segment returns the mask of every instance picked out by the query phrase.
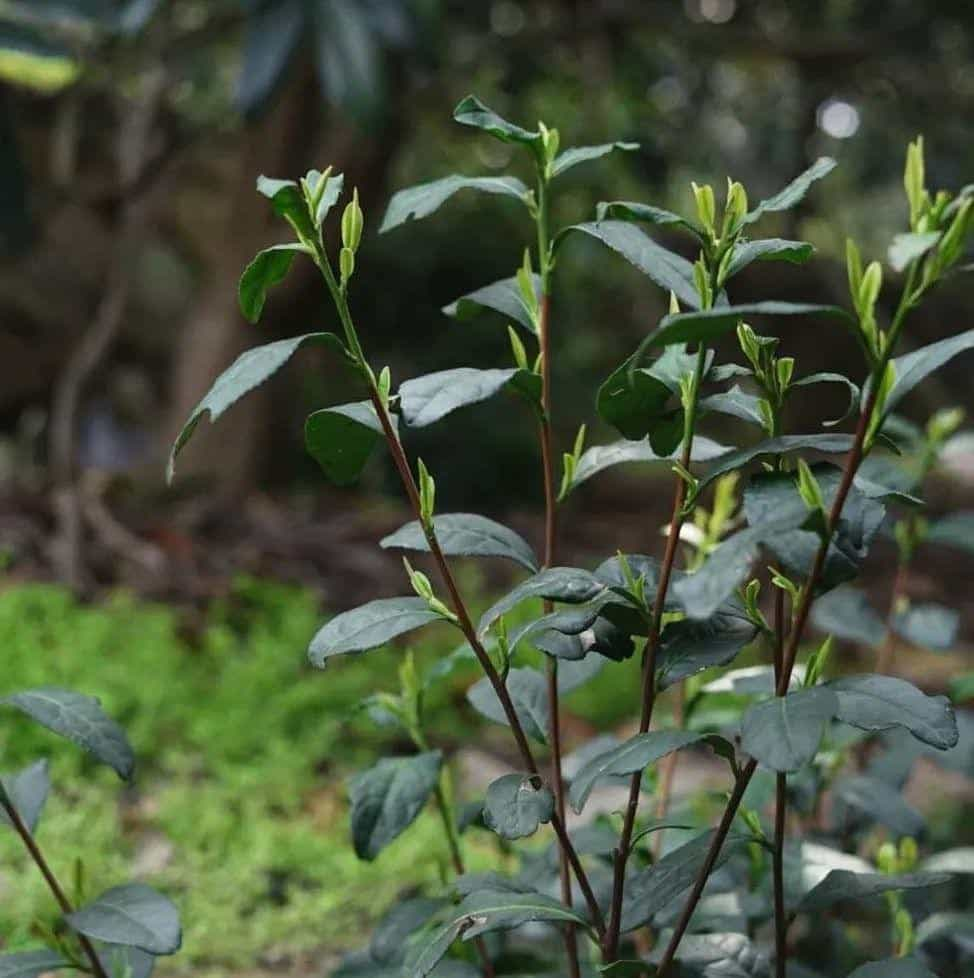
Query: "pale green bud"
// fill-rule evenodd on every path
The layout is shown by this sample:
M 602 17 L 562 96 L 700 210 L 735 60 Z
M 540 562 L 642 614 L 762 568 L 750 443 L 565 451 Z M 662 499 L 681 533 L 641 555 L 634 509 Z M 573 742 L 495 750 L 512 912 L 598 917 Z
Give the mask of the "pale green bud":
M 359 203 L 357 187 L 353 192 L 353 198 L 346 206 L 343 213 L 341 224 L 342 243 L 344 247 L 354 252 L 358 249 L 364 228 L 364 217 Z
M 695 199 L 698 217 L 704 229 L 713 235 L 715 230 L 716 208 L 713 189 L 709 184 L 701 185 L 691 182 L 691 188 Z
M 921 135 L 908 145 L 904 173 L 904 186 L 910 209 L 910 222 L 911 228 L 917 229 L 925 205 L 925 171 L 923 137 Z
M 354 273 L 355 265 L 355 254 L 349 247 L 342 247 L 339 256 L 339 261 L 340 281 L 342 286 L 346 285 Z

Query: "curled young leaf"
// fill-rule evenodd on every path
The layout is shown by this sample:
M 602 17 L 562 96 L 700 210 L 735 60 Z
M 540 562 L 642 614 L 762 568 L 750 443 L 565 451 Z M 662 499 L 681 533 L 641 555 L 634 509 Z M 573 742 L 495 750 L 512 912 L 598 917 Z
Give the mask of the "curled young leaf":
M 473 95 L 468 95 L 460 101 L 454 109 L 453 118 L 459 123 L 483 130 L 498 139 L 505 142 L 527 145 L 533 148 L 537 148 L 543 136 L 537 131 L 529 131 L 503 118 Z

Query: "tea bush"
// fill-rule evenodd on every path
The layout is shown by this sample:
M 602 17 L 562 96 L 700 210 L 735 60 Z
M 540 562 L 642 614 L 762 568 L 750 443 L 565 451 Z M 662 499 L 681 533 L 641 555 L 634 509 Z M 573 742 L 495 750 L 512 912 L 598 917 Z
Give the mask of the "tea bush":
M 399 383 L 369 363 L 349 302 L 365 220 L 355 191 L 343 210 L 337 254 L 323 228 L 344 187 L 342 175 L 312 170 L 298 181 L 261 178 L 257 186 L 296 237 L 257 254 L 240 279 L 240 305 L 248 319 L 259 320 L 268 293 L 300 256 L 317 265 L 342 328 L 285 339 L 244 353 L 213 385 L 176 440 L 170 464 L 205 414 L 214 420 L 306 345 L 321 345 L 343 361 L 360 381 L 365 400 L 321 409 L 306 420 L 305 444 L 330 480 L 349 484 L 378 444 L 389 451 L 416 519 L 382 541 L 383 547 L 429 555 L 438 583 L 404 559 L 410 596 L 380 598 L 326 622 L 309 645 L 310 662 L 319 669 L 431 624 L 457 631 L 464 645 L 425 668 L 403 654 L 398 693 L 376 693 L 366 705 L 377 722 L 398 725 L 414 751 L 382 758 L 350 781 L 352 847 L 371 862 L 430 806 L 439 818 L 455 878 L 410 894 L 381 921 L 368 946 L 344 960 L 337 975 L 650 974 L 838 975 L 904 978 L 960 972 L 970 948 L 955 876 L 971 872 L 971 850 L 921 851 L 922 820 L 899 793 L 915 760 L 956 746 L 959 726 L 950 703 L 887 673 L 895 642 L 949 646 L 957 621 L 946 606 L 911 606 L 900 588 L 885 618 L 850 589 L 877 534 L 892 521 L 903 567 L 930 537 L 970 546 L 970 518 L 939 525 L 920 516 L 922 481 L 963 420 L 959 412 L 941 412 L 921 431 L 902 424 L 894 410 L 930 373 L 974 345 L 974 329 L 897 356 L 911 313 L 944 277 L 961 270 L 974 193 L 926 190 L 922 139 L 910 145 L 905 169 L 906 221 L 886 257 L 900 297 L 888 318 L 879 303 L 885 268 L 848 243 L 849 307 L 773 300 L 734 305 L 732 278 L 754 261 L 806 262 L 814 249 L 805 242 L 753 236 L 768 216 L 796 205 L 836 164 L 823 157 L 780 192 L 752 207 L 742 184 L 729 180 L 722 207 L 712 187 L 693 185 L 694 213 L 689 217 L 637 202 L 607 201 L 592 221 L 553 231 L 547 215 L 561 175 L 574 166 L 635 147 L 625 142 L 561 150 L 556 129 L 522 129 L 469 96 L 456 107 L 455 119 L 521 151 L 533 169 L 533 189 L 516 177 L 445 177 L 395 194 L 379 231 L 428 216 L 463 189 L 509 198 L 524 207 L 535 239 L 516 274 L 461 297 L 444 311 L 462 321 L 493 310 L 510 322 L 511 366 L 445 370 Z M 552 302 L 562 253 L 580 236 L 597 240 L 629 262 L 670 295 L 670 311 L 597 391 L 596 411 L 623 439 L 587 448 L 583 428 L 557 465 L 551 418 L 561 396 L 550 383 L 557 331 Z M 508 528 L 476 514 L 439 512 L 432 466 L 408 456 L 400 434 L 503 392 L 518 398 L 537 426 L 546 519 L 542 552 Z M 592 570 L 558 564 L 558 524 L 571 518 L 571 494 L 580 484 L 610 466 L 635 462 L 666 466 L 674 472 L 673 508 L 662 556 L 617 552 Z M 470 804 L 458 798 L 446 757 L 429 733 L 424 707 L 429 692 L 460 664 L 474 660 L 484 674 L 466 694 L 475 710 L 510 729 L 521 762 Z M 597 738 L 565 772 L 560 699 L 604 669 L 626 670 L 641 691 L 638 733 L 621 743 Z M 94 905 L 97 927 L 62 903 L 83 952 L 90 937 L 161 954 L 177 945 L 170 904 L 140 891 Z M 129 773 L 121 734 L 88 700 L 50 691 L 7 700 Z M 728 794 L 716 828 L 669 811 L 674 759 L 684 750 L 710 751 L 726 764 Z M 861 372 L 801 375 L 777 329 L 795 322 L 852 331 L 862 351 Z M 475 621 L 453 569 L 454 556 L 503 557 L 527 575 Z M 849 394 L 846 416 L 822 424 L 854 431 L 790 432 L 786 426 L 788 401 L 821 384 L 838 385 Z M 566 812 L 582 813 L 597 785 L 621 777 L 629 786 L 625 811 L 572 830 Z M 877 672 L 834 677 L 833 636 L 878 646 Z M 753 426 L 756 439 L 741 447 L 723 446 L 699 433 L 711 414 L 727 414 Z M 464 836 L 475 831 L 498 837 L 497 870 L 468 873 Z M 698 255 L 693 263 L 656 242 L 641 225 L 681 232 Z M 104 973 L 94 950 L 83 961 L 63 939 L 56 949 L 67 963 Z M 654 728 L 657 700 L 673 689 L 675 725 Z M 799 663 L 812 616 L 831 634 Z M 768 665 L 738 669 L 733 660 L 752 645 L 763 649 Z M 739 359 L 717 362 L 718 340 L 736 334 Z M 518 842 L 550 826 L 552 850 Z M 15 821 L 19 801 L 9 787 L 2 803 Z

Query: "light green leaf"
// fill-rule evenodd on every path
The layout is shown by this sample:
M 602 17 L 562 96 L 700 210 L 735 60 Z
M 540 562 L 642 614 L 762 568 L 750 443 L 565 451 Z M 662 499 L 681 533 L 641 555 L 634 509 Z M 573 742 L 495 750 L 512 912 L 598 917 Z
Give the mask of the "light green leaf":
M 538 572 L 538 561 L 532 547 L 519 534 L 497 522 L 477 514 L 455 513 L 435 516 L 433 522 L 435 535 L 443 552 L 448 556 L 484 556 L 510 559 L 532 572 Z M 413 521 L 381 540 L 380 545 L 384 548 L 397 548 L 428 552 L 429 545 L 419 521 Z
M 349 354 L 339 339 L 332 333 L 320 332 L 301 335 L 255 348 L 241 354 L 233 364 L 218 377 L 209 391 L 193 411 L 177 437 L 171 449 L 167 470 L 167 481 L 172 482 L 176 456 L 190 438 L 204 415 L 209 415 L 211 422 L 215 422 L 225 411 L 252 390 L 264 382 L 286 363 L 302 345 L 309 343 L 327 345 L 347 359 Z
M 78 745 L 90 753 L 99 761 L 113 768 L 120 777 L 129 780 L 134 772 L 134 753 L 122 728 L 104 712 L 98 699 L 70 691 L 52 687 L 44 687 L 13 694 L 0 699 L 0 704 L 14 707 L 43 726 Z
M 444 203 L 461 190 L 469 189 L 491 194 L 511 197 L 525 204 L 529 198 L 529 190 L 522 181 L 512 177 L 467 177 L 454 175 L 418 185 L 396 192 L 390 200 L 378 232 L 385 233 L 409 221 L 422 219 L 436 212 Z
M 598 755 L 587 762 L 572 779 L 569 802 L 576 813 L 580 813 L 597 782 L 605 777 L 632 774 L 642 770 L 662 757 L 701 740 L 704 734 L 678 730 L 660 730 L 635 735 L 625 742 Z
M 443 620 L 437 612 L 431 610 L 423 598 L 412 596 L 378 599 L 332 618 L 314 637 L 309 647 L 309 659 L 316 667 L 323 668 L 328 659 L 336 655 L 369 650 L 380 646 L 395 637 L 430 623 Z
M 170 900 L 155 890 L 143 884 L 125 884 L 108 890 L 92 902 L 72 913 L 65 915 L 65 922 L 76 932 L 89 938 L 110 944 L 135 947 L 154 955 L 171 955 L 180 949 L 182 938 L 178 910 Z
M 792 208 L 802 200 L 813 183 L 828 175 L 837 165 L 836 160 L 826 157 L 820 157 L 815 163 L 775 195 L 760 202 L 758 206 L 743 219 L 745 224 L 753 223 L 766 213 L 780 211 Z
M 827 722 L 835 715 L 839 708 L 836 694 L 824 687 L 810 687 L 772 698 L 749 707 L 742 720 L 742 748 L 766 767 L 779 772 L 789 772 L 797 770 L 812 760 L 817 752 Z
M 511 840 L 527 837 L 535 833 L 540 824 L 549 822 L 554 810 L 554 796 L 546 785 L 535 786 L 531 775 L 512 773 L 501 777 L 492 782 L 487 789 L 483 813 L 486 826 L 503 838 Z
M 371 768 L 357 775 L 350 781 L 351 827 L 355 852 L 360 859 L 371 861 L 415 820 L 438 783 L 443 757 L 438 750 L 407 757 L 384 758 Z
M 558 155 L 553 162 L 551 173 L 552 177 L 557 176 L 580 163 L 600 158 L 616 150 L 631 152 L 639 149 L 639 143 L 618 141 L 610 143 L 588 146 L 571 148 Z
M 306 419 L 304 433 L 306 450 L 318 463 L 330 480 L 339 485 L 347 485 L 356 481 L 374 447 L 385 435 L 372 403 L 364 401 L 339 405 L 314 412 Z
M 252 324 L 259 320 L 264 307 L 268 290 L 285 278 L 296 255 L 309 253 L 302 244 L 282 244 L 273 246 L 258 253 L 245 270 L 240 280 L 238 291 L 239 304 L 242 313 Z

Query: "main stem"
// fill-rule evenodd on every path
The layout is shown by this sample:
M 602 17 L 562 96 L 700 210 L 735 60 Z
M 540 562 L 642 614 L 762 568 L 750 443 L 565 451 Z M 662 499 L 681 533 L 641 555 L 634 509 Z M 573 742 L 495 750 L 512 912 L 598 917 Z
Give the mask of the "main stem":
M 538 216 L 537 220 L 539 261 L 542 285 L 538 324 L 541 379 L 542 383 L 540 433 L 545 506 L 544 567 L 550 567 L 554 565 L 557 536 L 557 502 L 554 478 L 554 462 L 552 442 L 552 399 L 550 341 L 550 275 L 547 226 L 548 204 L 546 181 L 542 173 L 538 181 Z M 546 656 L 546 673 L 551 729 L 551 777 L 559 819 L 565 824 L 565 792 L 562 768 L 561 730 L 558 681 L 558 662 L 554 656 Z M 566 924 L 563 931 L 570 978 L 579 978 L 580 972 L 576 928 L 571 924 Z M 569 908 L 573 904 L 570 866 L 566 852 L 563 848 L 560 852 L 560 879 L 562 900 Z M 551 601 L 544 602 L 545 614 L 552 610 Z
M 919 291 L 914 292 L 917 265 L 915 261 L 909 272 L 902 296 L 889 330 L 885 351 L 872 372 L 870 390 L 862 409 L 853 442 L 829 516 L 827 526 L 800 597 L 798 607 L 782 657 L 782 667 L 777 681 L 776 695 L 784 695 L 787 691 L 798 650 L 824 566 L 830 543 L 837 527 L 847 498 L 865 454 L 866 439 L 876 406 L 879 386 L 908 314 L 919 298 Z M 657 976 L 663 978 L 670 967 L 724 843 L 747 787 L 758 766 L 757 760 L 751 758 L 741 771 L 714 836 L 711 846 L 658 965 Z
M 533 776 L 541 778 L 539 769 L 508 690 L 478 636 L 451 569 L 440 546 L 433 527 L 423 520 L 418 487 L 399 439 L 394 429 L 388 409 L 382 401 L 373 376 L 367 365 L 346 301 L 322 250 L 315 258 L 333 298 L 352 351 L 368 385 L 369 396 L 416 519 L 420 522 L 430 550 L 448 594 L 458 625 L 476 657 L 502 707 L 527 771 Z M 600 939 L 605 931 L 605 921 L 585 871 L 572 844 L 560 814 L 555 812 L 551 820 L 552 827 L 577 879 L 595 928 Z
M 779 771 L 776 778 L 775 820 L 772 862 L 774 915 L 775 927 L 775 978 L 786 978 L 787 942 L 787 921 L 785 913 L 784 864 L 783 857 L 787 810 L 787 774 Z M 776 683 L 780 678 L 785 640 L 785 591 L 778 588 L 775 595 L 774 608 L 774 666 Z
M 0 795 L 0 804 L 14 829 L 21 839 L 30 857 L 42 875 L 63 914 L 67 915 L 73 912 L 73 908 L 65 892 L 51 869 L 32 834 L 13 804 Z M 97 978 L 108 978 L 95 949 L 87 937 L 76 934 L 79 944 L 91 964 L 92 972 Z
M 666 598 L 683 525 L 687 486 L 683 476 L 678 476 L 674 494 L 673 506 L 665 550 L 642 663 L 640 733 L 648 732 L 652 719 L 656 696 L 656 662 Z M 604 957 L 607 962 L 617 961 L 626 870 L 639 803 L 642 772 L 638 771 L 632 777 L 619 845 L 615 853 L 613 887 L 609 926 L 604 945 Z M 706 360 L 706 349 L 701 342 L 696 361 L 693 395 L 686 419 L 681 461 L 684 470 L 688 470 L 691 463 L 693 441 L 699 392 Z

